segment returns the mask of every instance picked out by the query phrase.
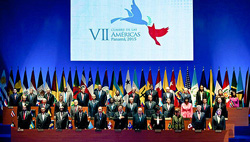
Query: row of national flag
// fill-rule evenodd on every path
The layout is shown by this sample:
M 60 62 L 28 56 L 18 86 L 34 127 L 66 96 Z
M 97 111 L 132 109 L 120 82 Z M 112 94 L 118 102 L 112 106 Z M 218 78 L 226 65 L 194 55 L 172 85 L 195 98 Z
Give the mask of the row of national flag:
M 56 98 L 58 100 L 60 92 L 66 87 L 68 91 L 73 92 L 74 95 L 73 98 L 76 99 L 77 95 L 80 91 L 80 86 L 86 86 L 85 93 L 89 94 L 90 100 L 93 93 L 94 95 L 94 90 L 98 88 L 98 85 L 102 85 L 103 90 L 107 92 L 108 104 L 110 99 L 115 95 L 117 91 L 122 95 L 124 100 L 125 105 L 128 101 L 128 97 L 132 92 L 133 87 L 140 97 L 141 106 L 145 106 L 145 92 L 150 89 L 150 84 L 152 84 L 156 87 L 154 89 L 158 92 L 159 98 L 159 105 L 162 106 L 162 96 L 168 86 L 175 94 L 174 97 L 174 105 L 179 107 L 180 92 L 182 92 L 184 88 L 188 89 L 191 95 L 193 106 L 195 106 L 196 98 L 196 94 L 199 89 L 199 85 L 203 85 L 204 89 L 207 94 L 208 102 L 211 106 L 214 105 L 215 98 L 218 93 L 218 90 L 222 90 L 226 98 L 226 103 L 228 107 L 230 103 L 230 96 L 231 90 L 235 91 L 241 103 L 241 106 L 249 106 L 250 92 L 250 87 L 249 78 L 250 80 L 249 70 L 247 70 L 246 78 L 245 83 L 245 91 L 243 88 L 243 82 L 242 77 L 241 70 L 239 70 L 238 79 L 237 81 L 235 70 L 233 71 L 231 87 L 229 81 L 228 72 L 226 69 L 223 85 L 222 82 L 220 69 L 218 69 L 217 77 L 214 85 L 214 79 L 212 69 L 210 69 L 208 83 L 205 76 L 205 71 L 203 67 L 200 83 L 198 84 L 196 72 L 196 69 L 194 68 L 192 79 L 192 83 L 190 77 L 189 70 L 187 67 L 186 74 L 185 83 L 184 83 L 181 70 L 180 68 L 176 82 L 175 77 L 174 69 L 173 68 L 170 82 L 168 82 L 167 71 L 165 67 L 163 81 L 161 78 L 160 69 L 158 69 L 156 80 L 155 84 L 153 84 L 153 79 L 151 69 L 149 71 L 147 81 L 145 80 L 144 71 L 142 68 L 141 73 L 140 82 L 138 81 L 136 69 L 134 69 L 133 78 L 133 83 L 130 78 L 130 73 L 129 69 L 127 70 L 125 82 L 123 82 L 122 77 L 122 72 L 120 69 L 119 73 L 118 80 L 116 80 L 115 72 L 113 69 L 112 75 L 111 82 L 109 86 L 108 70 L 105 70 L 104 76 L 102 84 L 100 79 L 99 70 L 97 70 L 95 80 L 95 84 L 93 84 L 93 80 L 91 70 L 89 72 L 89 76 L 87 81 L 84 68 L 81 75 L 81 80 L 79 81 L 77 69 L 75 70 L 75 74 L 73 84 L 72 83 L 71 69 L 69 72 L 67 82 L 66 79 L 64 69 L 63 69 L 61 78 L 59 86 L 57 76 L 56 69 L 54 70 L 53 79 L 51 84 L 49 69 L 47 71 L 45 82 L 43 82 L 43 78 L 41 68 L 40 70 L 37 85 L 35 75 L 34 69 L 32 70 L 30 82 L 28 86 L 28 81 L 26 69 L 25 69 L 22 82 L 19 70 L 18 68 L 15 81 L 14 83 L 13 71 L 11 70 L 9 74 L 8 83 L 7 82 L 5 70 L 3 70 L 1 78 L 0 87 L 0 107 L 7 106 L 9 100 L 8 96 L 13 93 L 13 88 L 17 89 L 18 93 L 23 94 L 30 90 L 28 89 L 33 89 L 35 94 L 37 94 L 48 89 L 50 89 L 52 93 Z

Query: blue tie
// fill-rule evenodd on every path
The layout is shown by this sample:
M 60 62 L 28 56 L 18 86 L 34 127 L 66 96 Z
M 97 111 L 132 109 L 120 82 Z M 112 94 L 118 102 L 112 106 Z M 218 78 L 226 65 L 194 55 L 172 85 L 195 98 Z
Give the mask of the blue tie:
M 66 91 L 65 93 L 65 104 L 66 102 Z
M 99 91 L 99 99 L 101 95 L 101 91 Z

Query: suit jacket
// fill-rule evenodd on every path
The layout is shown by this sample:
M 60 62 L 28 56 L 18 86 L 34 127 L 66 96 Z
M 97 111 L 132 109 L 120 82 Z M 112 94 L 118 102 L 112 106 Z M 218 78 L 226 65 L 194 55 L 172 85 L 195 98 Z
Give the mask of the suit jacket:
M 23 108 L 22 101 L 18 103 L 18 111 L 17 109 L 18 113 L 22 111 Z M 30 105 L 30 104 L 27 100 L 25 103 L 26 104 L 26 108 L 29 112 L 31 108 Z
M 128 124 L 127 112 L 126 114 L 126 112 L 122 112 L 122 116 L 124 116 L 124 118 L 120 119 L 119 120 L 120 115 L 119 112 L 116 112 L 114 115 L 113 121 L 114 119 L 115 123 L 114 129 L 122 129 L 127 128 Z
M 182 116 L 180 114 L 178 118 L 175 114 L 172 119 L 172 129 L 176 130 L 180 130 L 184 129 L 184 120 Z
M 151 123 L 153 130 L 158 129 L 165 130 L 165 118 L 163 114 L 159 114 L 159 119 L 163 119 L 161 120 L 159 120 L 159 124 L 157 124 L 157 120 L 154 119 L 157 119 L 157 114 L 152 114 L 151 119 Z
M 47 102 L 47 104 L 51 105 L 49 106 L 54 106 L 55 96 L 52 94 L 47 95 L 49 94 L 45 94 L 44 98 L 46 98 Z
M 166 101 L 167 97 L 167 93 L 165 93 L 167 92 L 163 93 L 162 98 L 163 102 L 162 100 L 163 104 L 164 104 L 168 103 Z M 174 95 L 171 91 L 169 94 L 169 97 L 167 98 L 170 98 L 171 102 L 169 103 L 174 104 L 174 97 L 173 99 Z
M 201 106 L 201 112 L 204 112 L 206 117 L 207 118 L 211 118 L 211 112 L 210 105 L 207 105 L 207 103 L 205 109 L 203 103 Z
M 181 104 L 184 103 L 186 97 L 187 98 L 189 99 L 189 103 L 192 103 L 191 95 L 189 94 L 180 93 L 181 98 L 180 102 Z
M 115 112 L 119 110 L 116 109 L 118 109 L 116 104 L 113 103 L 113 107 L 112 108 L 112 104 L 109 104 L 107 107 L 107 114 L 109 118 L 112 117 L 114 117 Z
M 50 126 L 51 120 L 50 115 L 48 113 L 44 113 L 44 121 L 42 118 L 42 113 L 40 113 L 37 115 L 36 122 L 36 129 L 49 129 L 49 124 Z
M 99 113 L 96 113 L 94 117 L 94 127 L 97 129 L 102 129 L 107 128 L 107 118 L 106 114 L 102 113 L 101 115 L 101 119 Z
M 220 117 L 220 121 L 218 124 L 218 120 L 216 114 L 214 117 L 213 115 L 212 122 L 212 129 L 215 130 L 225 130 L 226 128 L 225 117 L 223 116 Z
M 59 94 L 63 96 L 63 101 L 68 105 L 66 106 L 71 106 L 71 104 L 73 97 L 72 93 L 67 91 L 66 94 L 66 103 L 65 100 L 65 92 L 62 92 Z
M 55 114 L 60 111 L 59 107 L 60 109 L 60 102 L 56 102 L 55 104 L 54 113 Z M 62 102 L 62 106 L 64 107 L 64 110 L 62 111 L 67 112 L 68 108 L 66 103 L 64 102 Z
M 32 115 L 31 115 L 30 111 L 26 111 L 25 118 L 23 118 L 24 113 L 22 110 L 20 113 L 19 111 L 18 122 L 18 127 L 22 129 L 29 129 L 32 119 Z
M 130 104 L 129 102 L 126 106 L 125 110 L 128 116 L 129 117 L 133 117 L 133 115 L 137 113 L 138 108 L 136 103 L 134 103 L 132 104 L 132 108 L 131 110 Z
M 193 112 L 192 121 L 192 127 L 196 129 L 194 130 L 204 130 L 206 127 L 206 120 L 205 113 L 201 112 L 200 115 L 200 119 L 198 119 L 198 115 L 196 111 L 194 114 Z
M 81 93 L 83 92 L 80 93 L 77 95 L 78 105 L 86 107 L 87 106 L 88 106 L 89 99 L 89 95 L 85 93 Z M 82 101 L 82 94 L 84 96 Z
M 228 113 L 226 107 L 226 105 L 222 103 L 221 104 L 221 108 L 222 110 L 221 115 L 222 115 L 226 118 L 228 118 Z M 214 116 L 216 112 L 219 107 L 219 105 L 220 104 L 216 103 L 213 108 L 213 116 Z
M 74 117 L 75 119 L 74 124 L 75 122 L 75 127 L 79 129 L 85 129 L 86 128 L 87 129 L 89 124 L 88 120 L 87 115 L 86 113 L 82 112 L 82 116 L 80 120 L 80 115 L 79 114 L 81 113 L 77 112 Z
M 78 111 L 78 105 L 76 106 L 71 106 L 70 111 L 70 115 L 72 118 L 73 120 L 75 115 Z
M 159 99 L 158 92 L 156 90 L 152 90 L 152 101 L 155 101 L 157 103 L 155 104 L 159 104 Z M 149 95 L 151 95 L 151 90 L 149 90 L 145 92 L 145 102 L 148 101 L 149 101 L 148 98 Z
M 133 129 L 136 129 L 147 130 L 147 120 L 146 115 L 142 115 L 141 120 L 139 119 L 139 115 L 137 114 L 136 113 L 133 117 L 133 125 L 132 123 Z
M 94 93 L 96 96 L 96 100 L 100 101 L 99 102 L 100 107 L 101 106 L 105 106 L 107 100 L 107 96 L 105 91 L 101 90 L 101 94 L 99 97 L 99 90 L 95 90 Z
M 123 104 L 123 100 L 124 101 L 121 95 L 117 96 L 118 95 L 114 95 L 113 100 L 114 98 L 114 103 L 118 106 Z
M 156 102 L 152 101 L 151 103 L 151 107 L 149 106 L 149 102 L 148 100 L 145 104 L 145 109 L 146 115 L 147 117 L 151 117 L 153 113 L 154 114 L 155 114 L 156 104 Z
M 59 112 L 57 112 L 56 115 L 56 128 L 59 129 L 66 129 L 68 126 L 68 113 L 67 112 L 63 112 L 62 111 L 63 114 L 61 119 L 60 114 L 62 112 Z
M 19 103 L 21 99 L 21 95 L 17 94 L 16 96 L 16 100 L 14 96 L 16 95 L 12 94 L 11 94 L 9 98 L 9 106 L 18 106 L 18 102 Z
M 31 106 L 36 106 L 37 100 L 37 95 L 33 94 L 28 94 L 27 96 L 27 100 L 28 100 Z
M 130 93 L 129 98 L 132 97 L 135 98 L 134 99 L 134 103 L 138 104 L 136 105 L 138 106 L 142 105 L 140 103 L 140 98 L 138 94 L 136 92 L 134 97 L 133 96 L 133 94 L 131 94 Z
M 94 117 L 94 115 L 98 112 L 99 102 L 96 100 L 94 104 L 93 101 L 89 101 L 88 108 L 88 116 L 93 117 Z
M 51 114 L 51 109 L 49 104 L 46 104 L 45 107 L 45 111 L 47 114 L 49 110 Z M 39 107 L 38 112 L 41 113 L 41 108 L 45 106 L 42 104 L 40 104 Z
M 201 99 L 201 95 L 202 95 L 202 99 L 206 98 L 207 100 L 207 96 L 204 90 L 202 94 L 201 93 L 199 90 L 196 95 L 196 104 L 198 105 L 202 105 L 203 104 Z
M 167 118 L 172 117 L 174 114 L 175 108 L 173 104 L 170 104 L 170 106 L 168 110 L 167 104 L 164 104 L 162 108 L 163 109 L 163 113 L 166 119 Z

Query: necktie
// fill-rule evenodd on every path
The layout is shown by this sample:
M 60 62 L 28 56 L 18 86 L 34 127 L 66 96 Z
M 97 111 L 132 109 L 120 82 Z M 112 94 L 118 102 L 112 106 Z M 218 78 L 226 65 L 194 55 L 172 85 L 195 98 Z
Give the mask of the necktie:
M 16 101 L 16 96 L 17 96 L 15 93 L 14 98 Z
M 140 114 L 139 119 L 141 122 L 141 116 Z
M 75 113 L 77 111 L 77 107 L 75 107 Z
M 63 112 L 61 112 L 61 119 L 62 121 Z
M 49 101 L 49 94 L 47 100 Z
M 30 95 L 30 103 L 32 100 L 32 95 Z
M 152 95 L 152 89 L 151 91 L 151 97 Z
M 198 113 L 198 118 L 200 121 L 200 113 Z
M 204 111 L 206 108 L 206 104 L 204 104 Z
M 218 115 L 217 120 L 218 118 L 218 125 L 220 122 L 220 117 Z
M 24 110 L 23 116 L 23 120 L 25 120 L 25 112 Z
M 133 99 L 135 96 L 135 94 L 133 94 Z
M 66 99 L 67 96 L 65 91 L 65 104 L 67 102 Z
M 151 102 L 149 102 L 149 106 L 151 110 Z
M 102 116 L 100 112 L 99 116 L 100 114 L 100 119 L 101 121 L 101 116 Z
M 99 91 L 99 99 L 101 95 L 101 91 Z
M 83 93 L 82 96 L 82 102 L 84 98 L 84 97 Z
M 81 122 L 82 113 L 79 113 L 80 119 Z
M 44 114 L 43 112 L 42 116 L 43 122 L 44 120 Z
M 159 125 L 159 115 L 157 115 L 157 125 Z
M 130 104 L 131 112 L 132 110 L 133 106 L 134 105 Z

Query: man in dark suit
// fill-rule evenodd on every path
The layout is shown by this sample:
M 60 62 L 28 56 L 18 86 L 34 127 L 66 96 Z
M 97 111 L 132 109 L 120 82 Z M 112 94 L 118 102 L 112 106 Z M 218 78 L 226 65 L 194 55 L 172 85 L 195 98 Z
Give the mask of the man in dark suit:
M 78 101 L 76 100 L 74 100 L 74 106 L 71 106 L 70 111 L 71 118 L 74 119 L 75 114 L 78 112 L 78 106 L 79 108 Z
M 153 113 L 154 114 L 155 113 L 156 103 L 157 102 L 152 101 L 152 97 L 150 94 L 148 97 L 149 102 L 148 100 L 145 104 L 145 109 L 146 115 L 147 117 L 151 117 Z
M 50 114 L 49 116 L 48 112 L 47 114 L 45 110 L 46 110 L 43 106 L 41 109 L 41 113 L 38 114 L 36 120 L 36 129 L 49 129 L 49 126 L 51 122 Z
M 163 113 L 165 118 L 169 118 L 173 116 L 174 114 L 175 108 L 173 104 L 171 104 L 171 99 L 169 98 L 165 99 L 168 101 L 166 101 L 167 103 L 162 106 L 163 110 Z
M 48 88 L 46 91 L 46 93 L 44 97 L 45 98 L 47 99 L 47 104 L 51 105 L 49 106 L 54 106 L 55 101 L 55 97 L 52 93 L 51 95 L 51 90 Z
M 139 105 L 140 107 L 140 98 L 138 94 L 136 93 L 136 89 L 134 86 L 132 89 L 132 94 L 129 95 L 129 98 L 133 97 L 132 98 L 134 99 L 134 103 L 136 103 L 138 107 Z
M 27 110 L 26 106 L 25 104 L 22 108 L 22 112 L 21 110 L 18 114 L 18 128 L 21 129 L 29 129 L 30 127 L 31 122 L 32 120 L 32 116 L 30 112 L 30 111 Z
M 106 114 L 103 113 L 103 111 L 102 107 L 99 107 L 98 109 L 98 113 L 95 114 L 94 119 L 94 129 L 106 129 L 107 127 L 107 119 Z
M 14 87 L 13 92 L 14 93 L 10 95 L 9 100 L 9 106 L 18 106 L 18 102 L 19 103 L 21 99 L 21 95 L 17 94 L 17 91 Z
M 222 99 L 220 98 L 218 98 L 217 103 L 216 102 L 213 108 L 213 116 L 214 116 L 218 108 L 219 108 L 223 111 L 221 111 L 221 115 L 225 117 L 226 118 L 228 118 L 228 113 L 226 107 L 226 106 L 223 102 L 222 104 Z
M 59 107 L 60 111 L 55 114 L 56 118 L 56 129 L 67 129 L 68 125 L 68 113 L 64 111 L 64 107 L 62 106 Z
M 187 88 L 184 88 L 184 89 L 183 93 L 180 93 L 181 98 L 180 102 L 181 104 L 184 103 L 186 98 L 190 99 L 189 100 L 189 103 L 192 103 L 191 95 L 189 93 Z
M 147 130 L 147 120 L 146 115 L 143 115 L 143 113 L 142 108 L 139 108 L 138 111 L 138 113 L 133 116 L 133 123 L 132 125 L 134 130 L 139 130 L 137 129 L 142 130 Z
M 41 113 L 41 108 L 45 108 L 45 112 L 47 113 L 50 112 L 51 113 L 50 105 L 46 103 L 48 102 L 47 101 L 44 97 L 42 100 L 42 102 L 39 106 L 38 112 Z
M 219 109 L 216 111 L 216 114 L 218 115 L 214 115 L 212 119 L 212 129 L 215 130 L 225 130 L 226 128 L 225 117 L 221 115 L 221 111 L 223 110 Z
M 86 92 L 85 94 L 85 86 L 81 86 L 81 91 L 77 96 L 78 103 L 80 106 L 87 107 L 88 105 L 89 100 L 89 96 Z
M 114 119 L 115 123 L 114 129 L 122 129 L 126 130 L 128 122 L 127 113 L 123 111 L 123 107 L 121 104 L 118 108 L 118 113 L 117 111 L 114 115 L 113 121 Z
M 63 106 L 63 111 L 66 112 L 67 112 L 67 104 L 63 101 L 63 97 L 61 94 L 59 97 L 59 101 L 55 103 L 55 105 L 54 114 L 55 114 L 60 111 L 60 107 Z
M 204 89 L 203 85 L 200 85 L 200 88 L 196 95 L 196 105 L 202 105 L 202 102 L 205 97 L 207 100 L 207 96 L 204 90 Z
M 165 130 L 165 118 L 163 114 L 160 114 L 160 108 L 158 107 L 156 107 L 156 111 L 157 110 L 156 114 L 152 114 L 151 119 L 151 123 L 153 130 L 160 129 L 161 130 Z
M 129 102 L 126 106 L 125 110 L 128 116 L 129 117 L 133 117 L 133 115 L 137 113 L 138 108 L 136 103 L 132 102 L 134 101 L 132 97 L 130 97 L 129 100 Z
M 31 106 L 36 106 L 37 100 L 37 95 L 36 95 L 33 93 L 33 89 L 31 89 L 33 88 L 29 89 L 29 95 L 28 93 L 27 98 Z
M 92 99 L 94 100 L 89 101 L 88 108 L 88 116 L 90 117 L 94 117 L 94 116 L 98 111 L 99 103 L 96 99 L 96 96 L 94 95 L 92 95 Z
M 173 91 L 172 93 L 169 87 L 166 87 L 166 91 L 167 92 L 163 93 L 162 97 L 163 103 L 164 104 L 168 103 L 166 102 L 167 98 L 170 98 L 170 103 L 173 104 L 174 104 L 174 96 Z
M 18 103 L 18 111 L 17 109 L 18 113 L 22 111 L 23 110 L 23 106 L 26 106 L 26 108 L 29 112 L 31 108 L 30 105 L 30 104 L 27 100 L 26 102 L 27 96 L 23 95 L 22 97 L 22 101 Z
M 78 106 L 78 113 L 77 111 L 74 117 L 75 121 L 74 121 L 76 129 L 85 129 L 85 131 L 88 127 L 89 123 L 87 118 L 87 114 L 83 112 L 82 107 L 83 106 Z
M 71 101 L 72 103 L 73 97 L 72 92 L 67 90 L 67 89 L 66 85 L 63 90 L 64 91 L 59 94 L 63 96 L 63 100 L 67 105 L 69 108 L 71 105 Z
M 114 101 L 112 97 L 110 100 L 110 103 L 107 107 L 107 114 L 109 118 L 114 117 L 115 111 L 116 113 L 118 109 L 116 103 L 115 105 Z
M 94 93 L 96 96 L 98 103 L 99 101 L 99 106 L 105 106 L 105 105 L 107 101 L 107 97 L 106 92 L 102 90 L 102 86 L 100 85 L 98 85 L 98 89 L 94 91 Z
M 201 107 L 201 112 L 204 112 L 205 114 L 206 119 L 207 118 L 211 118 L 211 112 L 210 105 L 207 104 L 207 100 L 205 97 L 203 100 L 203 103 Z
M 192 120 L 192 124 L 193 130 L 206 130 L 206 120 L 205 113 L 201 112 L 201 107 L 199 104 L 197 107 L 197 111 L 193 113 Z
M 155 104 L 159 104 L 159 99 L 158 92 L 157 91 L 153 89 L 153 85 L 151 83 L 150 86 L 150 90 L 146 91 L 145 94 L 145 102 L 149 101 L 148 98 L 149 94 L 150 95 L 152 96 L 152 100 L 155 102 L 157 103 Z

